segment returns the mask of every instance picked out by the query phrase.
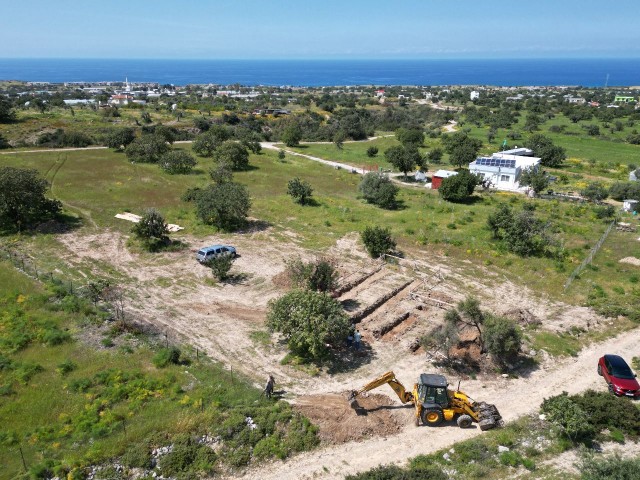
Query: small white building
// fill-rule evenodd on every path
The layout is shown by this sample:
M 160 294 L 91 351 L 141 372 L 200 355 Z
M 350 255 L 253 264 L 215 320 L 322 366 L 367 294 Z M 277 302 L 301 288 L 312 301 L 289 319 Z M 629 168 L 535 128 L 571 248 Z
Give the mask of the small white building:
M 479 92 L 474 90 L 470 92 L 470 100 L 472 101 L 478 99 L 480 97 L 480 93 Z
M 623 208 L 622 206 L 623 211 L 628 212 L 637 212 L 638 210 L 638 204 L 639 204 L 638 200 L 630 199 L 626 199 L 628 200 L 623 200 Z
M 531 150 L 522 148 L 495 153 L 488 157 L 481 157 L 469 164 L 469 168 L 470 172 L 480 175 L 484 180 L 489 180 L 492 188 L 509 191 L 524 191 L 524 187 L 521 187 L 519 183 L 520 177 L 524 171 L 532 168 L 538 170 L 541 160 L 540 158 L 531 156 L 533 153 Z

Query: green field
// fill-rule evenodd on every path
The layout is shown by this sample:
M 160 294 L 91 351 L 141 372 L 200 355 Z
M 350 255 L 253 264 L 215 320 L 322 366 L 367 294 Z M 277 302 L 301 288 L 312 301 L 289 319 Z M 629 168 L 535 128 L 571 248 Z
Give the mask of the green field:
M 223 463 L 232 468 L 269 458 L 283 458 L 294 452 L 311 448 L 317 443 L 314 429 L 285 403 L 266 401 L 248 381 L 188 349 L 181 353 L 181 363 L 159 368 L 155 362 L 162 351 L 153 339 L 132 331 L 128 333 L 104 327 L 104 313 L 85 300 L 79 299 L 56 286 L 42 287 L 15 270 L 8 262 L 0 261 L 0 424 L 0 479 L 18 478 L 23 469 L 21 451 L 33 478 L 48 478 L 127 454 L 124 463 L 130 466 L 141 458 L 149 458 L 151 449 L 170 444 L 181 434 L 196 435 L 222 435 L 225 439 L 225 450 L 207 458 L 212 467 Z M 260 423 L 261 431 L 251 432 L 244 420 L 248 415 Z M 193 466 L 193 475 L 205 464 L 201 462 Z

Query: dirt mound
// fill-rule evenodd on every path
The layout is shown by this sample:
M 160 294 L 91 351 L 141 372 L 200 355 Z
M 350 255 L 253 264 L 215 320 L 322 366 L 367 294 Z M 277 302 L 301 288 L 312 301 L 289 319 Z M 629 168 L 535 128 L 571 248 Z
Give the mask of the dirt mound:
M 381 394 L 365 394 L 358 397 L 358 404 L 361 408 L 356 411 L 350 407 L 348 399 L 349 392 L 341 394 L 317 395 L 300 397 L 294 407 L 310 419 L 313 423 L 319 427 L 319 437 L 323 443 L 340 444 L 352 441 L 357 441 L 372 437 L 386 436 L 399 433 L 410 419 L 413 410 L 394 405 L 390 398 Z
M 504 316 L 522 325 L 538 325 L 542 323 L 540 319 L 534 315 L 531 311 L 525 308 L 515 308 L 505 312 L 503 315 Z

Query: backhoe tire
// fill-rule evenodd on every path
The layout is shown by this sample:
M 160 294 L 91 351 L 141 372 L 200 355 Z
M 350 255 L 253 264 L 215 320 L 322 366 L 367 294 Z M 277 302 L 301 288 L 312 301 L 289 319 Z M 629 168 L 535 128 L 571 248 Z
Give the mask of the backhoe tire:
M 426 409 L 422 410 L 421 414 L 421 418 L 424 425 L 433 426 L 437 426 L 441 424 L 444 419 L 443 411 L 439 409 L 435 409 Z
M 471 416 L 466 414 L 464 415 L 460 415 L 457 420 L 457 425 L 461 428 L 468 428 L 472 425 L 472 421 L 473 421 Z
M 487 418 L 489 419 L 484 419 L 479 422 L 480 430 L 484 431 L 492 429 L 496 427 L 496 422 L 491 418 Z

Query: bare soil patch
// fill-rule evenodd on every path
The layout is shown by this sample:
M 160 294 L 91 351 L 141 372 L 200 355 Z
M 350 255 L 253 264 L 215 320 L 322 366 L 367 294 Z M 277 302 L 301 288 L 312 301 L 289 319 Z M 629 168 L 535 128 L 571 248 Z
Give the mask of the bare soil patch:
M 361 441 L 371 437 L 385 437 L 399 433 L 407 422 L 407 412 L 413 412 L 413 410 L 395 404 L 388 396 L 381 394 L 374 394 L 362 395 L 358 397 L 358 405 L 362 408 L 357 411 L 350 407 L 348 399 L 349 391 L 341 394 L 315 395 L 305 396 L 299 398 L 294 406 L 319 427 L 319 437 L 323 443 L 332 444 L 340 444 L 355 441 Z

